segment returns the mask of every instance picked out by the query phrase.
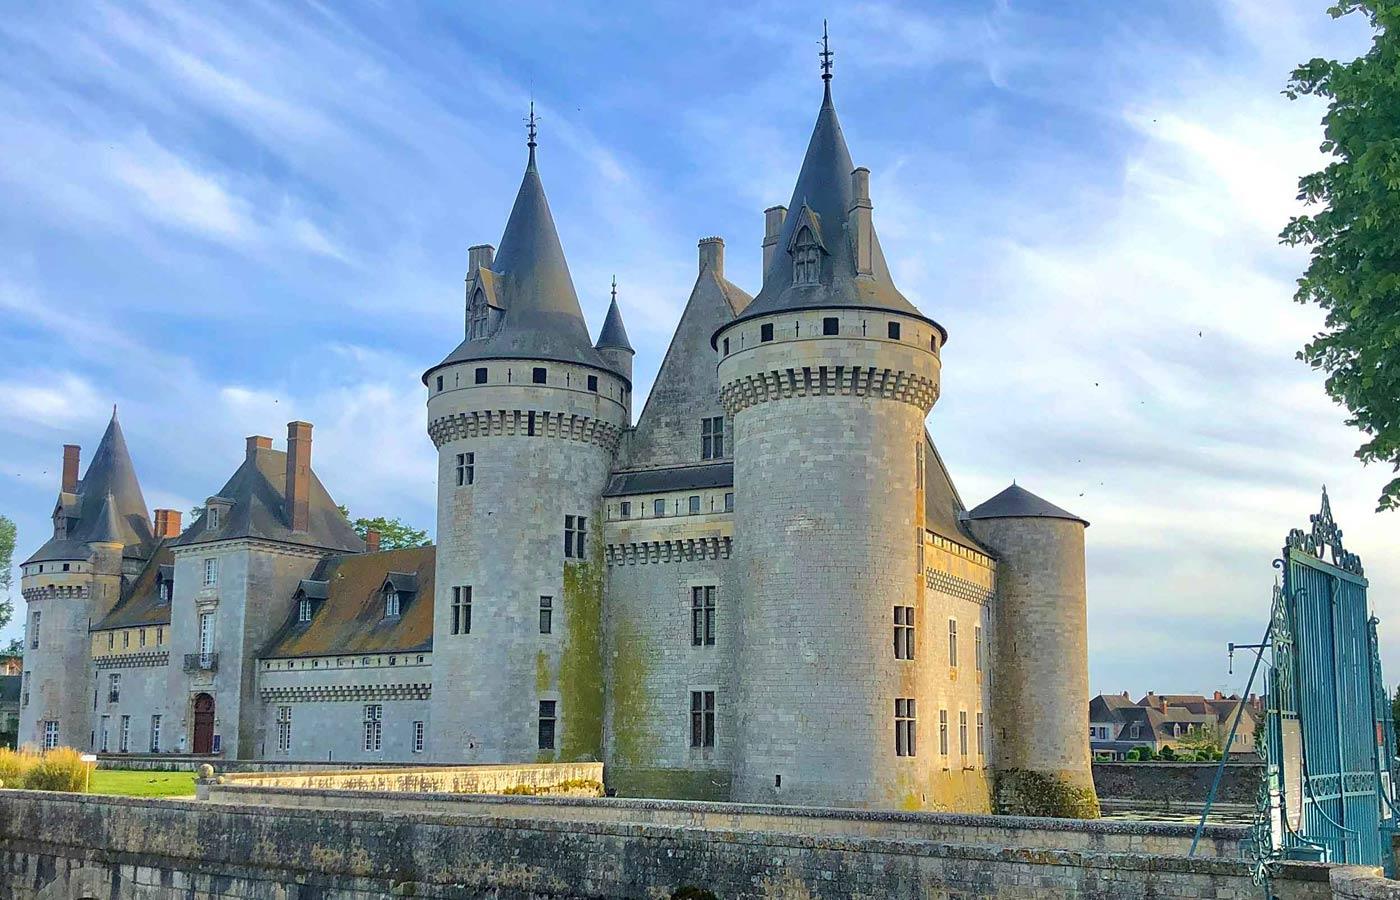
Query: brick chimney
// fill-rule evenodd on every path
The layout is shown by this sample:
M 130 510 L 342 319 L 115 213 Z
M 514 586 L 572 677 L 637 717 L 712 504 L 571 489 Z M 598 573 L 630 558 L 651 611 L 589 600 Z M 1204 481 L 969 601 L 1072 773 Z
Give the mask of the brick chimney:
M 1224 700 L 1225 698 L 1222 692 L 1216 689 L 1212 698 L 1217 701 Z
M 155 538 L 160 539 L 167 539 L 177 537 L 181 532 L 182 513 L 178 510 L 170 509 L 155 509 Z
M 366 551 L 369 553 L 376 553 L 380 551 L 380 543 L 381 535 L 377 530 L 369 529 L 365 535 Z
M 258 450 L 267 450 L 272 448 L 272 439 L 268 437 L 255 435 L 246 438 L 246 452 L 245 454 L 247 459 L 254 459 Z
M 724 240 L 718 236 L 704 238 L 699 241 L 699 271 L 703 272 L 708 268 L 718 277 L 724 277 Z
M 61 491 L 67 493 L 76 493 L 78 488 L 79 474 L 80 446 L 68 444 L 63 446 L 63 464 L 61 486 Z
M 288 524 L 293 532 L 306 532 L 309 527 L 309 497 L 311 469 L 312 424 L 300 421 L 288 422 L 285 491 Z

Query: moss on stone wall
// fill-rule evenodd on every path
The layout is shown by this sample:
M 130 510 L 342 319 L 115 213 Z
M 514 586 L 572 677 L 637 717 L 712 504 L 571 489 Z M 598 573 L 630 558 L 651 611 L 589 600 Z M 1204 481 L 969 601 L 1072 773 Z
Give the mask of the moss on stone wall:
M 645 766 L 654 760 L 659 746 L 657 738 L 650 730 L 650 699 L 647 691 L 648 663 L 643 643 L 636 628 L 629 622 L 620 618 L 613 623 L 610 651 L 612 660 L 611 673 L 612 707 L 612 756 L 609 762 L 629 766 Z
M 560 742 L 560 758 L 565 761 L 602 760 L 604 697 L 602 642 L 602 615 L 604 572 L 602 529 L 597 527 L 590 535 L 587 561 L 565 562 L 563 577 L 563 605 L 567 633 L 559 665 L 559 689 L 565 723 Z M 594 522 L 600 522 L 599 509 L 594 509 Z
M 605 769 L 605 781 L 608 788 L 623 797 L 640 797 L 658 799 L 682 799 L 727 802 L 730 798 L 730 773 L 726 770 L 697 770 L 636 767 L 621 767 L 610 765 Z
M 1092 786 L 1083 787 L 1072 784 L 1067 780 L 1051 774 L 1023 769 L 1011 769 L 998 772 L 995 777 L 995 789 L 996 811 L 1001 814 L 1046 817 L 1092 819 L 1100 817 L 1100 808 L 1097 796 Z

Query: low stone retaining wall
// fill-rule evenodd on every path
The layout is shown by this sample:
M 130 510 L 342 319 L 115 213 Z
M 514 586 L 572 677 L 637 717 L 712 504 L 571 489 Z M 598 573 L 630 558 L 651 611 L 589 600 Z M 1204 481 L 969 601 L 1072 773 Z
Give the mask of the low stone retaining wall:
M 0 895 L 20 900 L 79 897 L 109 900 L 309 896 L 330 900 L 367 900 L 386 896 L 526 898 L 665 898 L 685 886 L 701 887 L 729 900 L 960 896 L 1026 900 L 1198 897 L 1263 898 L 1244 861 L 1128 853 L 953 844 L 934 841 L 595 822 L 571 822 L 428 814 L 370 809 L 277 807 L 0 791 Z M 1273 887 L 1278 900 L 1321 900 L 1332 897 L 1326 865 L 1291 863 L 1281 867 Z
M 251 787 L 299 789 L 317 791 L 377 792 L 389 796 L 399 793 L 498 794 L 571 793 L 593 796 L 602 792 L 603 763 L 544 763 L 530 764 L 364 769 L 349 771 L 262 773 L 234 773 L 219 775 L 214 785 L 201 784 L 196 787 L 201 800 L 209 796 L 210 788 L 241 785 Z
M 1205 802 L 1219 763 L 1133 762 L 1094 762 L 1092 768 L 1096 792 L 1101 799 L 1132 801 L 1134 806 L 1160 806 L 1165 809 L 1183 806 L 1199 808 Z M 1224 804 L 1252 807 L 1256 801 L 1262 766 L 1253 762 L 1231 762 L 1226 764 L 1216 800 Z
M 226 777 L 219 783 L 200 786 L 200 799 L 241 805 L 284 806 L 312 809 L 371 806 L 380 811 L 475 816 L 545 823 L 613 823 L 812 835 L 839 835 L 1037 849 L 1085 850 L 1186 856 L 1192 841 L 1194 826 L 1165 823 L 1029 818 L 983 815 L 854 810 L 682 801 L 601 798 L 502 796 L 430 793 L 412 794 L 336 790 L 269 788 Z M 1205 828 L 1198 855 L 1239 859 L 1247 828 L 1213 825 Z
M 1330 883 L 1334 900 L 1400 900 L 1400 882 L 1384 878 L 1380 869 L 1359 867 L 1337 866 L 1330 871 Z
M 393 763 L 361 763 L 319 760 L 235 760 L 206 755 L 152 754 L 98 754 L 98 768 L 143 771 L 198 771 L 203 764 L 212 765 L 219 773 L 265 772 L 298 772 L 322 770 L 335 771 L 394 768 L 409 768 L 460 767 L 460 764 Z

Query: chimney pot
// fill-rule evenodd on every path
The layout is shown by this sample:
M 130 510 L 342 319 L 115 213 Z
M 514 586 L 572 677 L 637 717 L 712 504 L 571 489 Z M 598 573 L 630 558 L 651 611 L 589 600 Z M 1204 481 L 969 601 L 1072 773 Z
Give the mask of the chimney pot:
M 176 537 L 181 533 L 182 514 L 180 510 L 168 509 L 155 509 L 155 536 L 159 539 L 168 539 Z
M 371 529 L 367 531 L 365 538 L 366 550 L 370 553 L 376 553 L 380 551 L 380 542 L 381 538 L 380 533 L 376 530 Z
M 857 204 L 864 202 L 868 204 L 870 200 L 869 182 L 870 172 L 867 167 L 857 167 L 852 172 L 851 176 L 852 180 L 853 198 Z
M 722 238 L 716 236 L 704 238 L 699 241 L 699 271 L 703 272 L 708 268 L 718 277 L 724 277 L 724 242 Z
M 468 277 L 474 277 L 480 267 L 490 269 L 494 259 L 494 246 L 486 244 L 469 247 L 469 268 Z
M 306 532 L 309 528 L 309 495 L 311 467 L 312 424 L 301 421 L 288 422 L 285 496 L 289 526 L 293 532 Z
M 79 476 L 80 445 L 66 444 L 63 448 L 63 464 L 61 486 L 61 491 L 65 493 L 76 493 L 78 488 Z
M 765 236 L 762 244 L 763 266 L 765 275 L 775 253 L 787 212 L 786 206 L 774 206 L 765 210 Z
M 1218 701 L 1225 699 L 1223 694 L 1220 690 L 1216 690 L 1213 695 L 1213 699 Z
M 255 457 L 257 451 L 261 449 L 271 449 L 272 445 L 272 441 L 269 437 L 254 435 L 246 438 L 246 458 L 251 459 Z

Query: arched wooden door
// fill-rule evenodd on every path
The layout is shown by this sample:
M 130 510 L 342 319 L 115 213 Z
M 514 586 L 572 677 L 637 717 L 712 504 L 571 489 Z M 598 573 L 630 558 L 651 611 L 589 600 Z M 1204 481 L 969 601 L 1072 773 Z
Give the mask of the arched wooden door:
M 200 693 L 194 699 L 194 726 L 193 751 L 197 754 L 204 754 L 211 753 L 213 748 L 214 720 L 215 703 L 213 697 L 206 693 Z

